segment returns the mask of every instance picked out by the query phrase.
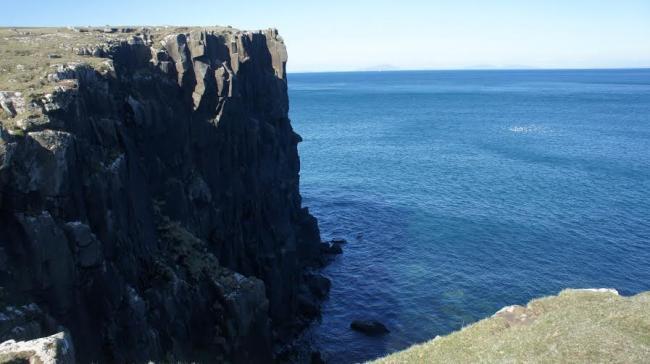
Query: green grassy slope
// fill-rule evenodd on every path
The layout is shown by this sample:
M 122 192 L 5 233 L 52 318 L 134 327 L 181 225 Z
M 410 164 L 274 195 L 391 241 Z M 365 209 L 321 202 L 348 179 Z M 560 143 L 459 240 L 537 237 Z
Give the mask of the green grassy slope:
M 623 297 L 612 291 L 566 290 L 555 296 L 532 300 L 526 307 L 518 306 L 507 307 L 490 317 L 451 334 L 377 360 L 376 363 L 650 363 L 650 291 L 631 297 Z

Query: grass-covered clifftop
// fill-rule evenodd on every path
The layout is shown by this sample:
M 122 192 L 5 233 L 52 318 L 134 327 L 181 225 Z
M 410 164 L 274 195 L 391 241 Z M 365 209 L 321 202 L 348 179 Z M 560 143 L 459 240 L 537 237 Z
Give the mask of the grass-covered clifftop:
M 53 89 L 52 83 L 47 78 L 48 74 L 53 72 L 52 67 L 66 63 L 84 63 L 99 69 L 109 57 L 111 46 L 143 35 L 145 42 L 155 48 L 161 48 L 160 41 L 167 35 L 192 31 L 198 29 L 190 27 L 161 26 L 159 27 L 94 27 L 64 28 L 0 27 L 0 90 L 23 92 L 28 97 L 30 93 L 47 92 Z M 243 31 L 229 27 L 212 26 L 199 28 L 206 31 L 212 31 L 224 34 L 235 34 Z
M 0 27 L 0 123 L 12 134 L 24 135 L 25 131 L 21 124 L 21 119 L 41 117 L 42 113 L 37 104 L 47 102 L 45 99 L 61 87 L 71 87 L 69 83 L 56 82 L 52 77 L 62 66 L 80 64 L 86 65 L 103 74 L 113 72 L 112 49 L 123 43 L 142 43 L 151 48 L 153 53 L 159 52 L 163 47 L 161 42 L 168 35 L 188 33 L 200 28 L 167 26 L 155 27 L 90 27 L 70 28 Z M 229 27 L 212 26 L 199 29 L 225 36 L 236 36 L 243 31 Z M 15 119 L 15 113 L 23 115 Z M 8 105 L 6 99 L 10 100 Z
M 525 307 L 519 306 L 506 307 L 493 316 L 478 322 L 450 335 L 441 337 L 378 360 L 374 363 L 568 363 L 642 363 L 650 361 L 650 291 L 631 297 L 619 296 L 614 290 L 565 290 L 558 295 L 534 300 Z

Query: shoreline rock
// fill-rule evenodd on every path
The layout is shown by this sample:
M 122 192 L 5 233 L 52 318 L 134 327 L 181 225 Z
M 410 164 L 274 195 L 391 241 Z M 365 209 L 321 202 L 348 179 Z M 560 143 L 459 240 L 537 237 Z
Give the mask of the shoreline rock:
M 329 242 L 321 242 L 320 246 L 320 250 L 322 254 L 331 255 L 338 255 L 343 254 L 342 246 L 348 243 L 343 239 L 334 239 Z
M 350 324 L 350 328 L 355 331 L 371 336 L 377 336 L 384 335 L 390 333 L 390 331 L 385 325 L 378 321 L 374 320 L 355 320 Z

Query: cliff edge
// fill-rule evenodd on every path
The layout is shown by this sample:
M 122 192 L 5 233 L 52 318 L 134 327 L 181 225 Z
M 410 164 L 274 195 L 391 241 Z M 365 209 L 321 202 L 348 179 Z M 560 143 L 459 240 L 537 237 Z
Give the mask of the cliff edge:
M 273 346 L 301 327 L 319 308 L 309 284 L 323 278 L 306 271 L 319 260 L 319 232 L 316 221 L 301 204 L 297 145 L 301 139 L 291 128 L 285 68 L 287 55 L 284 43 L 276 30 L 242 31 L 227 27 L 0 29 L 0 309 L 0 341 L 33 339 L 66 331 L 71 335 L 79 362 L 142 362 L 154 360 L 265 362 L 273 358 Z
M 597 289 L 593 290 L 565 290 L 558 295 L 534 300 L 526 306 L 508 306 L 496 313 L 493 317 L 482 320 L 459 331 L 413 347 L 378 360 L 374 363 L 538 363 L 645 363 L 650 357 L 650 291 L 631 297 L 619 296 L 615 290 Z

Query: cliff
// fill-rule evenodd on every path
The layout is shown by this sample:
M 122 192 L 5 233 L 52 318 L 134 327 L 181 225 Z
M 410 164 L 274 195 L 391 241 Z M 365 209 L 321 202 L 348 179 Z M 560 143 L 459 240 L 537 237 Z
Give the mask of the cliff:
M 631 297 L 621 297 L 615 290 L 565 290 L 558 295 L 534 300 L 526 306 L 509 306 L 496 313 L 493 317 L 482 320 L 459 331 L 378 360 L 375 363 L 502 363 L 641 363 L 650 358 L 650 291 Z
M 285 66 L 288 56 L 282 39 L 275 30 L 249 32 L 228 28 L 166 28 L 0 29 L 0 249 L 0 299 L 5 310 L 0 320 L 0 340 L 28 340 L 69 330 L 80 362 L 141 362 L 152 360 L 263 362 L 272 359 L 273 344 L 282 341 L 319 311 L 310 286 L 323 278 L 306 270 L 319 259 L 319 233 L 316 221 L 301 204 L 297 145 L 301 139 L 290 127 Z

